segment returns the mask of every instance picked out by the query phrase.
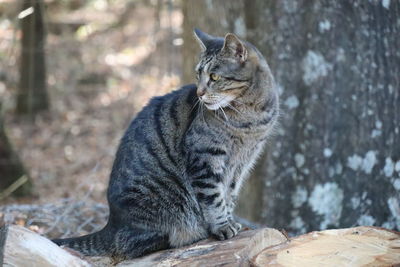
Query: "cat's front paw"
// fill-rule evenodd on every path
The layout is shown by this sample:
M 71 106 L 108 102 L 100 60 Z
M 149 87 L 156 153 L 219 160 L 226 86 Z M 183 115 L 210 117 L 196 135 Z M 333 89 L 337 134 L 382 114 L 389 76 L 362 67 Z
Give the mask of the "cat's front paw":
M 240 232 L 241 228 L 242 230 L 242 226 L 241 224 L 237 222 L 232 219 L 229 220 L 229 221 L 237 231 L 238 232 Z
M 226 224 L 225 224 L 220 227 L 215 229 L 212 233 L 216 238 L 220 240 L 224 240 L 229 239 L 237 235 L 241 228 L 241 224 L 237 223 L 233 221 L 227 221 Z

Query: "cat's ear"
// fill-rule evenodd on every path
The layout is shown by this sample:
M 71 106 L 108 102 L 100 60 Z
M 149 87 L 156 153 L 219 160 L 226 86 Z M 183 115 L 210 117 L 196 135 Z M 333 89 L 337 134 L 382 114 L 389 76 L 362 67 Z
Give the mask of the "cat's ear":
M 214 38 L 214 37 L 203 32 L 197 28 L 194 28 L 194 35 L 200 46 L 203 53 L 206 50 L 209 44 Z
M 239 39 L 237 36 L 231 33 L 228 33 L 225 37 L 224 41 L 224 45 L 221 51 L 225 54 L 226 54 L 237 59 L 242 63 L 246 61 L 248 54 L 247 48 L 244 45 Z

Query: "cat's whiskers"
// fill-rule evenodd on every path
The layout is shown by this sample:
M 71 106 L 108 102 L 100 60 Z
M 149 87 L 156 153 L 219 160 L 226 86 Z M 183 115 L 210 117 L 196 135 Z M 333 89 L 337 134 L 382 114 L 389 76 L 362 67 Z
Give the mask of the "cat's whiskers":
M 241 112 L 233 106 L 232 105 L 228 103 L 227 106 L 233 110 L 237 112 L 237 113 L 242 115 L 242 112 Z
M 227 116 L 225 112 L 221 106 L 220 107 L 219 105 L 218 110 L 221 110 L 227 122 L 229 121 Z
M 197 100 L 191 109 L 189 113 L 191 113 L 200 102 L 201 102 L 199 98 Z
M 204 112 L 204 103 L 200 101 L 199 104 L 200 102 L 200 110 L 202 111 L 200 111 L 202 115 L 203 122 L 206 124 L 207 124 L 205 119 Z
M 245 105 L 246 104 L 236 99 L 233 99 L 232 101 L 241 105 Z
M 219 116 L 218 111 L 220 110 L 213 110 L 214 116 L 218 118 L 219 118 Z

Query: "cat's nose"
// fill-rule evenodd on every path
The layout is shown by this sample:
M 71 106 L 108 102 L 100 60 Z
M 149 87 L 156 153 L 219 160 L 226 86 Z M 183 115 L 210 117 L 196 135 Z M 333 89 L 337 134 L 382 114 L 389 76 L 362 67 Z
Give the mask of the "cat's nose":
M 200 89 L 200 87 L 197 91 L 197 96 L 200 97 L 204 96 L 206 92 L 205 91 L 204 89 Z

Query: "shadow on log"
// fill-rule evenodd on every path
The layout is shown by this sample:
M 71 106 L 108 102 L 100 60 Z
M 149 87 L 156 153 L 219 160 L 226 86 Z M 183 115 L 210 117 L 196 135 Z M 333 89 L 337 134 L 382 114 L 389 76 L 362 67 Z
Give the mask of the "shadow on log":
M 133 266 L 137 267 L 148 266 L 280 266 L 305 266 L 309 267 L 316 266 L 397 266 L 400 262 L 400 233 L 376 227 L 356 227 L 347 229 L 331 230 L 309 233 L 289 240 L 278 230 L 267 228 L 243 231 L 236 237 L 225 241 L 205 240 L 189 246 L 175 249 L 161 251 L 136 259 L 120 262 L 115 266 Z M 71 250 L 64 250 L 45 238 L 25 228 L 18 226 L 7 226 L 0 229 L 0 265 L 9 266 L 39 266 L 43 267 L 58 266 L 109 266 L 113 264 L 110 258 L 104 257 L 87 257 L 81 258 Z

